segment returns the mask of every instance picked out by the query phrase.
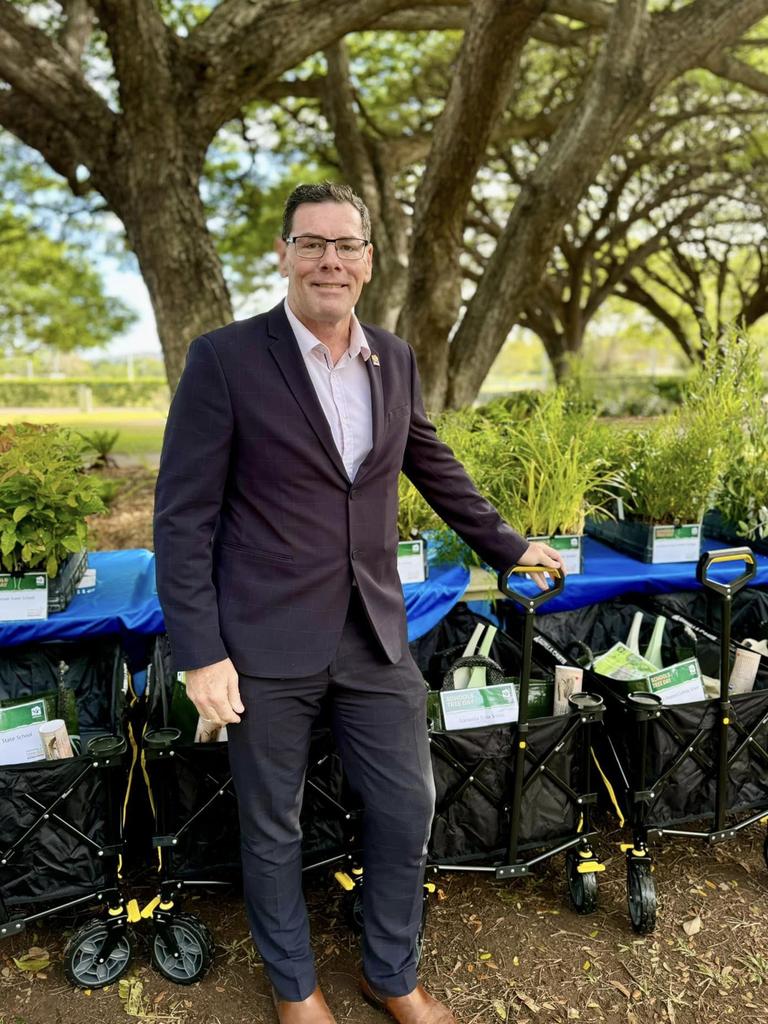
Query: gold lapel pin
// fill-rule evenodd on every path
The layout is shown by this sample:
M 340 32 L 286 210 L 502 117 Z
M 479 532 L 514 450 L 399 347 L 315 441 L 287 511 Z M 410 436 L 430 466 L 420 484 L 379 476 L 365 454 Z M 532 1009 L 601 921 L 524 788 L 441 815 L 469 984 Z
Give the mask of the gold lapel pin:
M 375 353 L 371 353 L 371 360 L 373 365 L 376 366 L 380 366 L 380 361 L 378 355 Z

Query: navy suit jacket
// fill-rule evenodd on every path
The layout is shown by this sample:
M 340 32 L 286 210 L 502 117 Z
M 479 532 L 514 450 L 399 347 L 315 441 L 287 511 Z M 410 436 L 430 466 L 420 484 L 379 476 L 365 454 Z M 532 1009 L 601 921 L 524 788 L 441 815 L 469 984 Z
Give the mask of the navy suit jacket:
M 423 408 L 414 354 L 408 344 L 383 329 L 362 325 L 374 357 L 366 361 L 372 396 L 373 446 L 353 481 L 348 478 L 282 304 L 268 312 L 203 335 L 194 340 L 169 413 L 156 491 L 155 540 L 158 590 L 177 670 L 192 669 L 230 657 L 240 674 L 285 678 L 306 676 L 322 669 L 333 660 L 345 619 L 354 575 L 369 619 L 388 660 L 396 662 L 408 643 L 403 598 L 396 565 L 397 542 L 398 474 L 402 469 L 440 516 L 495 569 L 503 570 L 516 563 L 528 545 L 480 494 L 448 446 L 440 441 Z

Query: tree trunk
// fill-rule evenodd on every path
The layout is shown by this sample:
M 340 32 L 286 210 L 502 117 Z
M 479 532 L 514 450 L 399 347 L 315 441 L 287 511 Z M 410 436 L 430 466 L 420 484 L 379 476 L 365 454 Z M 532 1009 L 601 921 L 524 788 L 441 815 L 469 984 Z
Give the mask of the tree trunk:
M 140 168 L 134 167 L 128 187 L 118 195 L 109 196 L 113 208 L 123 220 L 130 248 L 136 255 L 152 304 L 164 357 L 167 379 L 173 393 L 183 368 L 188 345 L 195 336 L 232 321 L 233 311 L 220 260 L 207 227 L 196 175 L 182 164 L 179 153 L 157 155 L 157 165 L 163 168 L 162 184 L 151 170 L 156 161 L 145 159 Z

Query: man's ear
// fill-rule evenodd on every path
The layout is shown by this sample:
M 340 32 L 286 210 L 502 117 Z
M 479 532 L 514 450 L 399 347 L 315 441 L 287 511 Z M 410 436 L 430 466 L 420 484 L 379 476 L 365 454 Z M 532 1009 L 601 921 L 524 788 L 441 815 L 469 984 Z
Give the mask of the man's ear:
M 367 264 L 367 272 L 365 278 L 365 282 L 367 283 L 371 280 L 372 274 L 373 250 L 374 249 L 373 244 L 369 244 L 364 258 Z
M 287 258 L 288 244 L 280 237 L 275 237 L 274 247 L 278 257 L 278 263 L 279 273 L 284 277 L 288 276 Z

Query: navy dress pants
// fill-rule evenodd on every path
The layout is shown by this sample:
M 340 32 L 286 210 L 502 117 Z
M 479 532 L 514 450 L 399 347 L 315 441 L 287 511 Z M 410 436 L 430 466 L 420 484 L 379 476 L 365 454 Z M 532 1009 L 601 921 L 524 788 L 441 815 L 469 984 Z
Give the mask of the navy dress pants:
M 302 886 L 301 831 L 299 822 L 312 726 L 323 701 L 330 707 L 332 728 L 347 778 L 363 802 L 363 908 L 364 914 L 363 971 L 375 990 L 391 997 L 407 994 L 417 985 L 415 947 L 422 911 L 422 887 L 435 795 L 427 733 L 425 684 L 408 650 L 394 666 L 384 656 L 370 628 L 355 587 L 343 633 L 333 662 L 316 675 L 295 679 L 240 676 L 240 691 L 245 710 L 240 723 L 228 726 L 229 755 L 239 806 L 245 900 L 253 939 L 279 997 L 289 1000 L 305 1000 L 317 984 Z

